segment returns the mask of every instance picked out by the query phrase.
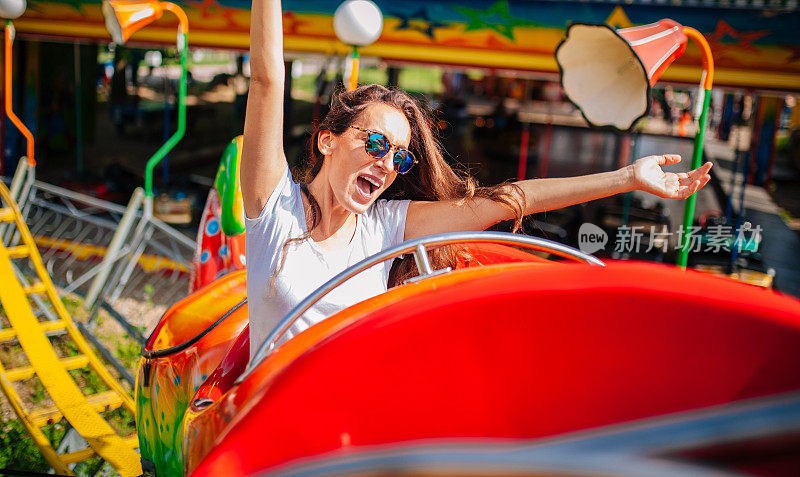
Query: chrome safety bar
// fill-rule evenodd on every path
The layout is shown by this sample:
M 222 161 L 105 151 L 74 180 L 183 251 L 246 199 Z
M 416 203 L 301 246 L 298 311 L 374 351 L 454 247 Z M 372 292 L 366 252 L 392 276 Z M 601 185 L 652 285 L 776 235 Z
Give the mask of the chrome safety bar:
M 425 246 L 433 248 L 460 243 L 490 243 L 523 247 L 528 249 L 540 251 L 596 266 L 604 266 L 603 262 L 595 257 L 563 244 L 536 237 L 500 232 L 454 232 L 423 237 L 407 241 L 367 258 L 336 275 L 303 300 L 282 319 L 261 345 L 246 369 L 236 382 L 241 382 L 271 353 L 280 337 L 309 309 L 325 295 L 352 277 L 365 270 L 385 261 L 410 252 L 414 254 L 415 261 L 422 277 L 438 273 L 432 269 Z

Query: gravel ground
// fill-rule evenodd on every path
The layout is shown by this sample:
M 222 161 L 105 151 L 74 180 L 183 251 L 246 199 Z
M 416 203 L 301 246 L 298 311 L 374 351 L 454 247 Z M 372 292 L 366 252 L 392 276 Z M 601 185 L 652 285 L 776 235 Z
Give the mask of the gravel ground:
M 131 298 L 120 298 L 114 304 L 114 308 L 129 319 L 132 325 L 145 328 L 145 335 L 149 334 L 158 322 L 168 307 L 165 305 L 155 304 L 151 302 L 139 300 Z

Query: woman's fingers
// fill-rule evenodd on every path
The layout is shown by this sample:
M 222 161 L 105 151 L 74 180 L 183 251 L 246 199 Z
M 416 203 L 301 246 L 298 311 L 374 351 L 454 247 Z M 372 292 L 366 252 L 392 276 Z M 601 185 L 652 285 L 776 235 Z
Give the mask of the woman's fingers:
M 694 170 L 688 173 L 690 177 L 695 178 L 699 178 L 707 175 L 710 170 L 713 164 L 707 161 L 706 163 Z
M 695 179 L 692 183 L 687 186 L 681 187 L 679 190 L 679 199 L 686 199 L 698 190 L 701 186 L 701 181 Z
M 679 173 L 678 175 L 680 179 L 689 178 L 693 180 L 696 179 L 700 179 L 708 175 L 710 179 L 710 175 L 708 173 L 712 167 L 712 163 L 708 162 L 698 168 L 687 173 Z
M 661 190 L 658 194 L 665 198 L 684 199 L 692 195 L 708 183 L 711 177 L 708 173 L 712 166 L 712 162 L 707 162 L 693 171 L 675 173 L 663 171 L 659 168 L 648 169 L 652 173 L 656 169 L 660 172 L 658 180 L 662 185 L 657 188 Z M 655 160 L 656 164 L 661 165 L 666 165 L 675 164 L 681 161 L 681 156 L 676 154 L 668 154 L 659 156 L 650 156 L 644 159 Z M 652 166 L 652 161 L 648 163 Z
M 711 177 L 707 174 L 700 177 L 691 177 L 693 178 L 679 180 L 678 184 L 672 196 L 667 198 L 685 199 L 700 189 L 707 184 Z
M 698 189 L 701 188 L 707 184 L 711 178 L 711 176 L 707 174 L 700 176 L 693 176 L 685 178 L 679 180 L 679 187 L 692 187 L 695 183 L 699 183 Z
M 702 174 L 707 174 L 710 170 L 712 166 L 712 164 L 711 162 L 707 162 L 697 169 L 697 170 L 702 172 Z
M 690 185 L 693 181 L 697 179 L 696 175 L 692 173 L 689 173 L 679 174 L 679 183 L 682 185 Z

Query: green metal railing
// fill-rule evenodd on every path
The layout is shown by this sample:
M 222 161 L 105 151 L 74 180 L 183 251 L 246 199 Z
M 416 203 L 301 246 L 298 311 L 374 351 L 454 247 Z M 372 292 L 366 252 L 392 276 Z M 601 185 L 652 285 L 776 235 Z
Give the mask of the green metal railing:
M 179 33 L 179 43 L 181 74 L 179 86 L 178 105 L 178 124 L 175 132 L 151 157 L 147 162 L 145 172 L 145 193 L 147 197 L 153 198 L 153 173 L 155 168 L 183 137 L 185 133 L 186 119 L 186 105 L 185 101 L 187 92 L 187 46 L 185 33 Z

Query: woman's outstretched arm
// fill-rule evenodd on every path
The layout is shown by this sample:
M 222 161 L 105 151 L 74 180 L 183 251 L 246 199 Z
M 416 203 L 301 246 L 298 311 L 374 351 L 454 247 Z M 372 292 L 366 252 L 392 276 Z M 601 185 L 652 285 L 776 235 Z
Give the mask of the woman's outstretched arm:
M 283 107 L 285 71 L 283 53 L 282 19 L 281 0 L 254 0 L 252 4 L 250 38 L 250 66 L 251 72 L 250 87 L 247 101 L 241 167 L 241 186 L 245 212 L 248 217 L 254 218 L 259 214 L 283 174 L 286 163 L 283 145 Z
M 525 215 L 564 207 L 633 190 L 642 190 L 668 199 L 685 199 L 708 182 L 711 163 L 707 163 L 695 170 L 685 173 L 663 172 L 661 165 L 674 164 L 681 160 L 679 155 L 660 156 L 650 156 L 640 159 L 630 166 L 614 171 L 575 177 L 524 180 L 516 183 L 523 195 L 522 200 Z M 476 198 L 466 201 L 412 202 L 408 210 L 405 232 L 405 240 L 432 234 L 458 231 L 483 230 L 501 221 L 514 218 L 514 213 L 503 204 L 484 198 Z

